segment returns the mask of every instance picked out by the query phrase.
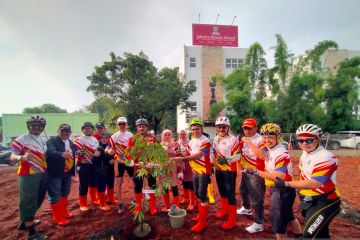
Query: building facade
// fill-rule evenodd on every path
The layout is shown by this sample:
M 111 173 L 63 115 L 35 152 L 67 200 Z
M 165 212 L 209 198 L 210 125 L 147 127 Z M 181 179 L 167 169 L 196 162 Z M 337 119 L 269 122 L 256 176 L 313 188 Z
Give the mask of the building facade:
M 192 105 L 190 109 L 182 109 L 178 108 L 177 113 L 177 130 L 185 129 L 189 128 L 187 122 L 194 117 L 199 117 L 205 122 L 205 126 L 209 126 L 205 130 L 213 137 L 214 135 L 213 120 L 210 119 L 210 108 L 212 104 L 218 101 L 226 101 L 224 92 L 220 84 L 215 80 L 219 76 L 227 76 L 235 69 L 240 67 L 243 63 L 247 52 L 247 48 L 212 46 L 184 46 L 184 52 L 180 68 L 180 72 L 184 74 L 185 81 L 193 81 L 197 89 L 190 98 Z M 225 108 L 225 115 L 227 110 Z

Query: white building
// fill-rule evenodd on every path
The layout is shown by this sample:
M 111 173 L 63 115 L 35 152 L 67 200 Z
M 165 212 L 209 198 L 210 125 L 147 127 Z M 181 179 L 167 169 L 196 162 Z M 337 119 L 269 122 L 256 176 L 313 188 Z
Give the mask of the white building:
M 189 128 L 187 123 L 190 118 L 197 117 L 201 118 L 205 123 L 206 128 L 204 132 L 208 132 L 213 138 L 214 134 L 213 121 L 209 120 L 210 112 L 210 104 L 216 101 L 224 100 L 224 95 L 222 87 L 217 84 L 212 84 L 214 77 L 221 75 L 226 77 L 228 75 L 236 68 L 240 67 L 243 63 L 247 52 L 247 48 L 226 47 L 204 46 L 184 46 L 184 53 L 180 68 L 180 72 L 183 73 L 186 81 L 194 81 L 197 89 L 190 98 L 192 104 L 192 108 L 186 110 L 180 109 L 177 110 L 177 130 L 185 129 Z

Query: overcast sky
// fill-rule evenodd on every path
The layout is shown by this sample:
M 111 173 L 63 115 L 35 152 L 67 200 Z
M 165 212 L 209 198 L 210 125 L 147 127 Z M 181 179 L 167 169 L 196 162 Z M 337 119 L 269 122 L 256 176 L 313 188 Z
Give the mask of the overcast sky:
M 239 47 L 248 47 L 256 41 L 260 42 L 268 53 L 267 59 L 271 62 L 273 52 L 269 48 L 275 45 L 275 33 L 281 33 L 290 48 L 295 54 L 300 54 L 322 40 L 335 40 L 342 49 L 360 50 L 360 1 L 356 0 L 316 0 L 305 0 L 301 1 L 289 0 L 230 0 L 213 1 L 207 0 L 116 0 L 97 1 L 93 0 L 0 0 L 0 113 L 20 113 L 26 107 L 40 106 L 45 103 L 52 103 L 71 112 L 91 103 L 94 99 L 91 93 L 85 91 L 90 82 L 85 78 L 93 73 L 94 67 L 108 60 L 111 50 L 120 56 L 125 52 L 138 53 L 141 49 L 158 68 L 179 66 L 184 45 L 191 45 L 191 24 L 199 21 L 198 15 L 201 14 L 200 23 L 214 24 L 218 13 L 219 15 L 218 24 L 230 25 L 235 15 L 237 16 L 234 25 L 239 25 Z

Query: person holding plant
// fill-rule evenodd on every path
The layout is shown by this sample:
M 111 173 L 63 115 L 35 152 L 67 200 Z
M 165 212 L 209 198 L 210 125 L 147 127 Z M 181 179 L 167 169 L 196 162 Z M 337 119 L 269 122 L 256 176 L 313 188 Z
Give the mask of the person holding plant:
M 128 153 L 127 157 L 128 161 L 127 166 L 134 166 L 134 176 L 133 180 L 135 185 L 135 194 L 136 206 L 133 212 L 134 215 L 142 210 L 143 186 L 143 176 L 138 176 L 138 169 L 137 165 L 140 159 L 138 159 L 141 153 L 135 149 L 135 155 L 131 156 L 129 153 L 130 149 L 135 146 L 135 138 L 140 138 L 143 143 L 150 144 L 155 144 L 156 140 L 154 136 L 147 132 L 149 123 L 146 119 L 142 118 L 136 120 L 135 124 L 137 129 L 137 134 L 130 138 L 128 145 L 127 151 Z M 154 216 L 157 212 L 156 205 L 156 198 L 155 193 L 150 193 L 150 214 Z M 156 185 L 156 179 L 157 178 L 148 173 L 147 179 L 149 188 L 155 191 Z
M 192 138 L 187 147 L 187 156 L 175 157 L 171 159 L 178 161 L 189 161 L 191 167 L 193 172 L 193 185 L 196 196 L 199 200 L 198 205 L 199 212 L 197 217 L 192 219 L 198 222 L 191 229 L 191 231 L 199 233 L 205 229 L 207 225 L 207 221 L 209 205 L 209 200 L 207 194 L 207 188 L 210 181 L 211 168 L 210 155 L 210 151 L 211 145 L 210 141 L 207 137 L 203 135 L 203 129 L 204 123 L 198 118 L 192 118 L 189 123 L 192 134 Z

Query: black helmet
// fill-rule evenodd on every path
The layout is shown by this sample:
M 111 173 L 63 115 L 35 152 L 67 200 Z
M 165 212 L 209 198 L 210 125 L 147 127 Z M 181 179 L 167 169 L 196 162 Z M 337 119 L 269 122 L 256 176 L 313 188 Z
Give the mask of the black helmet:
M 149 124 L 147 120 L 145 118 L 141 118 L 135 121 L 137 122 L 135 124 L 136 126 L 141 125 L 148 125 Z
M 46 121 L 45 118 L 42 117 L 38 115 L 34 115 L 36 116 L 30 116 L 26 121 L 27 128 L 29 128 L 31 124 L 38 124 L 42 126 L 43 127 L 47 126 L 46 125 Z
M 94 125 L 89 121 L 85 121 L 82 125 L 81 129 L 82 131 L 85 127 L 89 126 L 93 128 L 94 130 Z

